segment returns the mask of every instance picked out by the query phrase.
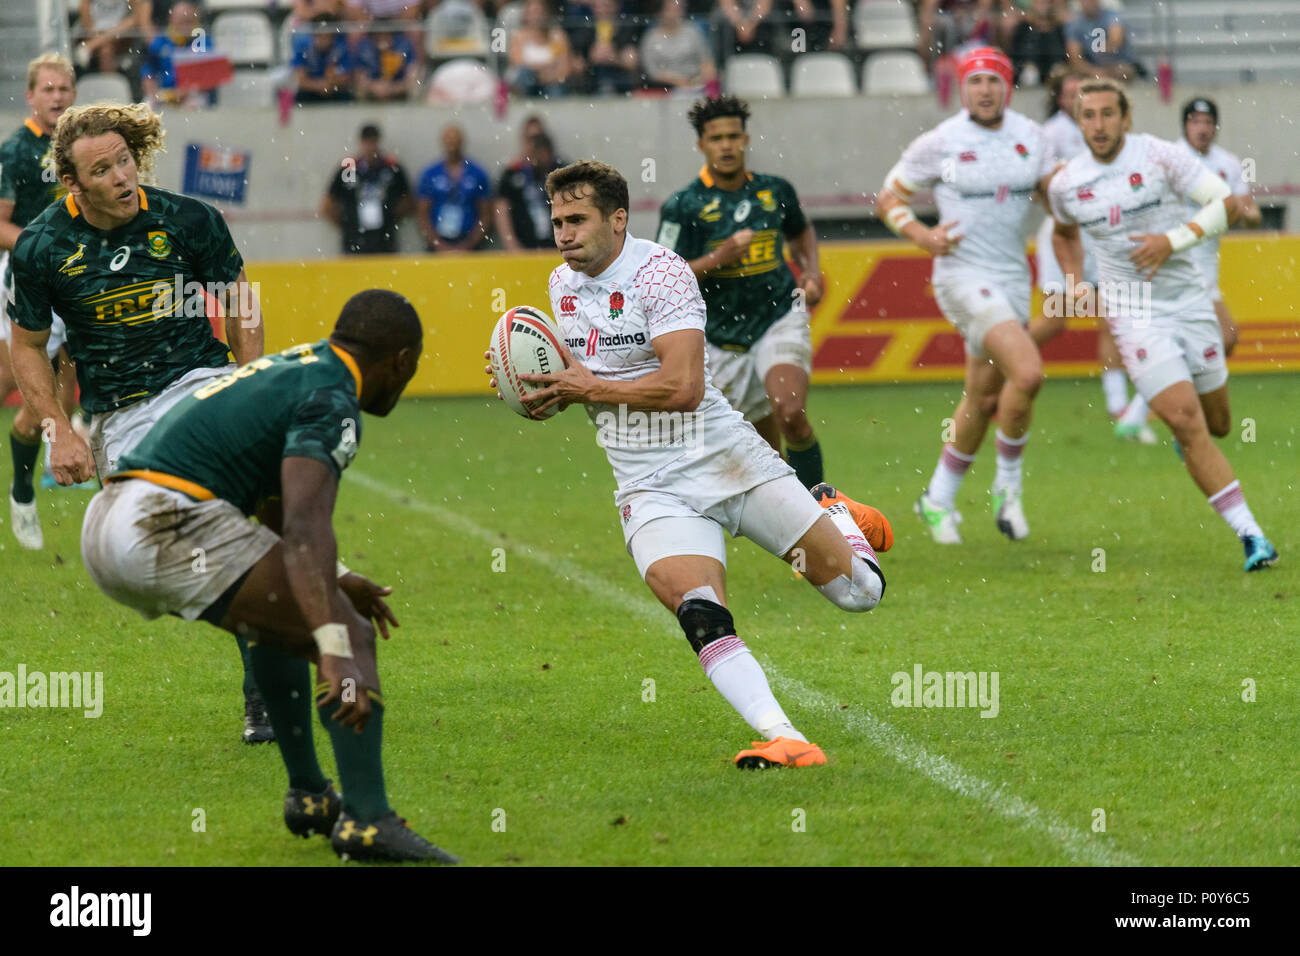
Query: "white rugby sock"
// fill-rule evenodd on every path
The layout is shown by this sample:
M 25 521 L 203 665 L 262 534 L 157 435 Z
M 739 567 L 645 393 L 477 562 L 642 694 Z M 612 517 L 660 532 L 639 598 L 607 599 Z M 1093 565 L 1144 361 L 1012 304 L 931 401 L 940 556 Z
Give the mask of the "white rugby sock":
M 999 428 L 996 432 L 996 444 L 997 452 L 994 490 L 1009 490 L 1020 492 L 1022 481 L 1022 454 L 1029 437 L 1028 433 L 1017 439 L 1008 438 Z
M 975 455 L 966 455 L 955 450 L 952 445 L 945 445 L 927 490 L 928 497 L 938 507 L 950 510 L 955 507 L 955 496 L 968 469 L 975 459 Z
M 1101 383 L 1108 413 L 1113 417 L 1118 417 L 1124 410 L 1128 402 L 1127 386 L 1128 382 L 1126 373 L 1121 369 L 1103 369 L 1101 376 Z
M 770 740 L 780 736 L 804 742 L 808 741 L 793 726 L 772 693 L 762 669 L 744 643 L 732 635 L 713 642 L 701 649 L 699 657 L 706 675 L 724 697 L 751 727 L 765 739 Z
M 1149 410 L 1146 400 L 1139 394 L 1135 393 L 1133 398 L 1119 419 L 1119 424 L 1130 425 L 1141 425 L 1146 423 Z
M 1235 480 L 1213 495 L 1209 496 L 1209 502 L 1232 529 L 1237 536 L 1263 536 L 1263 532 L 1246 503 L 1239 481 Z

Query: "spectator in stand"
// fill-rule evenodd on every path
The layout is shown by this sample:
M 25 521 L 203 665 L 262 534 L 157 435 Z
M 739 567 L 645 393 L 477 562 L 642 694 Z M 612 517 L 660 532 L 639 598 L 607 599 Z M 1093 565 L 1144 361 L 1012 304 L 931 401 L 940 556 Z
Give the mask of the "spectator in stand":
M 528 96 L 562 96 L 566 91 L 566 83 L 573 70 L 572 51 L 566 34 L 554 20 L 545 0 L 525 0 L 521 25 L 510 35 L 509 45 L 507 79 L 515 92 Z
M 1119 13 L 1102 9 L 1100 0 L 1079 0 L 1079 13 L 1065 27 L 1066 44 L 1070 63 L 1088 67 L 1090 72 L 1123 80 L 1131 79 L 1136 73 L 1135 60 L 1130 49 L 1127 29 Z
M 555 248 L 554 235 L 550 220 L 550 202 L 545 190 L 545 181 L 550 172 L 562 165 L 556 158 L 550 137 L 542 133 L 529 137 L 523 156 L 511 162 L 499 180 L 495 208 L 495 223 L 501 242 L 509 251 Z
M 340 23 L 328 14 L 318 14 L 311 20 L 311 31 L 293 34 L 291 61 L 297 86 L 296 103 L 343 102 L 353 100 L 353 64 L 347 41 L 340 29 Z
M 419 58 L 410 38 L 404 31 L 399 30 L 397 21 L 381 21 L 374 24 L 372 29 L 359 41 L 355 55 L 356 64 L 355 89 L 359 98 L 381 101 L 406 100 L 409 96 L 419 74 L 418 64 Z
M 918 52 L 931 68 L 943 56 L 952 54 L 965 45 L 982 46 L 996 44 L 993 0 L 920 0 L 918 11 Z
M 642 36 L 640 48 L 641 69 L 647 85 L 695 95 L 716 78 L 716 70 L 705 39 L 698 29 L 684 19 L 683 3 L 679 0 L 664 0 L 659 17 Z
M 451 124 L 441 131 L 444 159 L 428 167 L 422 174 L 417 191 L 416 218 L 428 250 L 434 252 L 473 251 L 480 247 L 486 235 L 487 226 L 493 214 L 490 183 L 487 172 L 464 155 L 464 134 L 460 127 Z
M 411 212 L 413 204 L 406 172 L 394 157 L 382 153 L 380 128 L 369 123 L 360 130 L 358 154 L 344 159 L 332 180 L 322 204 L 322 214 L 342 230 L 342 251 L 346 254 L 376 254 L 397 252 L 397 224 Z
M 724 48 L 736 53 L 772 53 L 773 30 L 770 21 L 774 0 L 719 0 L 717 7 L 725 22 L 724 35 Z
M 846 49 L 849 45 L 848 0 L 793 0 L 793 16 L 790 28 L 802 28 L 805 32 L 805 51 L 838 51 Z
M 127 53 L 136 39 L 148 40 L 153 34 L 152 17 L 148 0 L 80 0 L 77 34 L 82 38 L 75 55 L 78 64 L 103 73 L 118 72 L 118 58 Z
M 568 30 L 575 57 L 576 73 L 585 70 L 588 91 L 601 94 L 630 92 L 637 84 L 637 28 L 621 19 L 620 3 L 615 0 L 593 0 L 588 7 L 583 9 L 581 18 Z
M 164 104 L 178 105 L 191 109 L 209 106 L 215 102 L 215 91 L 202 92 L 178 87 L 173 57 L 175 51 L 188 49 L 201 28 L 198 5 L 190 0 L 179 0 L 171 8 L 166 31 L 153 38 L 148 47 L 140 75 L 144 94 L 154 107 Z M 210 49 L 205 42 L 204 52 Z
M 1019 18 L 1008 47 L 1014 70 L 1016 84 L 1037 85 L 1047 79 L 1055 66 L 1067 60 L 1064 26 L 1068 13 L 1062 0 L 1031 0 L 1029 7 Z
M 347 18 L 363 22 L 395 19 L 411 21 L 418 21 L 421 16 L 422 5 L 420 0 L 346 0 Z

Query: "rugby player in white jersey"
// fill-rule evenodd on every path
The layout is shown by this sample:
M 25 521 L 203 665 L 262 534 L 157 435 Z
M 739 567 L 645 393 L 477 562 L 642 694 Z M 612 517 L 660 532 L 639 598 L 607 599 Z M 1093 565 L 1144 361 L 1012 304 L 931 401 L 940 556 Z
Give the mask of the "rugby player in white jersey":
M 1183 110 L 1183 136 L 1177 143 L 1193 154 L 1205 169 L 1224 180 L 1241 205 L 1239 224 L 1249 228 L 1258 228 L 1262 222 L 1262 214 L 1251 196 L 1240 159 L 1217 144 L 1215 140 L 1218 129 L 1218 109 L 1214 102 L 1204 97 L 1197 97 L 1186 104 Z M 1202 274 L 1224 336 L 1225 356 L 1231 355 L 1237 343 L 1238 331 L 1234 320 L 1223 300 L 1218 283 L 1220 237 L 1214 236 L 1192 247 L 1190 251 L 1192 259 Z M 1197 211 L 1189 204 L 1188 215 Z
M 565 368 L 557 374 L 522 377 L 539 389 L 523 398 L 543 403 L 538 410 L 584 403 L 618 482 L 614 500 L 630 555 L 653 594 L 675 615 L 709 679 L 763 739 L 734 758 L 739 767 L 802 766 L 825 763 L 825 755 L 793 726 L 773 695 L 762 670 L 738 635 L 726 603 L 724 530 L 745 537 L 789 562 L 833 604 L 847 611 L 868 611 L 881 600 L 885 587 L 876 553 L 892 546 L 892 530 L 881 512 L 850 500 L 825 483 L 806 490 L 778 454 L 711 383 L 705 359 L 705 306 L 692 268 L 675 252 L 627 233 L 628 186 L 618 171 L 601 162 L 578 162 L 551 173 L 546 182 L 556 243 L 565 262 L 550 275 L 550 301 L 565 343 Z
M 1131 379 L 1152 408 L 1174 433 L 1190 476 L 1245 547 L 1245 572 L 1271 565 L 1279 557 L 1254 518 L 1230 465 L 1210 436 L 1225 437 L 1232 426 L 1222 332 L 1202 278 L 1188 251 L 1199 242 L 1222 233 L 1241 215 L 1241 201 L 1220 177 L 1206 170 L 1186 149 L 1149 135 L 1126 133 L 1131 115 L 1125 91 L 1112 80 L 1087 80 L 1081 87 L 1075 114 L 1090 151 L 1073 159 L 1050 181 L 1049 196 L 1056 224 L 1053 239 L 1057 258 L 1066 274 L 1081 275 L 1081 231 L 1089 233 L 1098 263 L 1097 310 L 1107 319 Z M 1196 215 L 1185 222 L 1188 199 L 1197 205 Z M 1091 294 L 1081 283 L 1074 291 L 1076 296 Z
M 1129 397 L 1128 381 L 1119 352 L 1104 321 L 1098 318 L 1098 360 L 1101 367 L 1101 383 L 1107 411 L 1115 421 L 1114 433 L 1117 437 L 1150 445 L 1157 444 L 1158 438 L 1147 422 L 1150 410 L 1139 393 Z M 1067 64 L 1060 64 L 1049 74 L 1048 85 L 1051 113 L 1043 125 L 1044 132 L 1059 160 L 1066 161 L 1088 150 L 1073 114 L 1079 86 L 1088 75 Z M 1040 348 L 1066 328 L 1066 318 L 1062 299 L 1067 282 L 1053 251 L 1052 238 L 1054 222 L 1050 212 L 1045 216 L 1037 235 L 1036 252 L 1039 287 L 1044 297 L 1044 315 L 1031 325 L 1031 335 Z M 1096 287 L 1095 261 L 1084 235 L 1083 281 Z
M 1057 161 L 1040 125 L 1009 108 L 1013 66 L 1004 54 L 991 48 L 979 48 L 966 55 L 958 66 L 963 110 L 913 141 L 887 176 L 876 203 L 876 213 L 894 231 L 934 255 L 932 285 L 938 306 L 965 340 L 967 359 L 963 396 L 954 413 L 955 433 L 952 443 L 945 444 L 931 481 L 914 506 L 938 543 L 961 543 L 955 497 L 996 413 L 997 468 L 991 492 L 996 527 L 1011 540 L 1024 539 L 1030 533 L 1022 505 L 1022 454 L 1027 442 L 1033 400 L 1044 377 L 1039 351 L 1026 329 L 1031 301 L 1031 279 L 1025 251 L 1032 197 L 1041 195 Z M 941 225 L 932 230 L 917 220 L 907 203 L 916 192 L 932 187 Z

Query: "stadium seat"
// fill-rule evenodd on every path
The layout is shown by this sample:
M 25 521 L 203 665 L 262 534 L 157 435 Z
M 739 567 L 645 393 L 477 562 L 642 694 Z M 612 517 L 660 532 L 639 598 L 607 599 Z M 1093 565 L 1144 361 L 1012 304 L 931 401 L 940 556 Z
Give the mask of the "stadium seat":
M 487 55 L 490 47 L 490 26 L 488 20 L 479 7 L 469 0 L 444 0 L 428 16 L 425 23 L 426 49 L 429 56 L 435 58 L 470 55 Z
M 866 50 L 896 48 L 914 49 L 919 38 L 911 5 L 901 0 L 858 0 L 853 9 L 853 24 L 857 48 Z
M 265 14 L 259 11 L 235 11 L 216 17 L 212 30 L 212 43 L 215 50 L 226 53 L 237 64 L 267 65 L 273 60 L 275 40 L 271 25 Z
M 912 51 L 891 51 L 872 54 L 864 63 L 862 78 L 863 92 L 869 94 L 902 94 L 925 93 L 929 91 L 929 83 L 923 61 L 917 53 Z
M 723 87 L 726 92 L 744 97 L 784 97 L 785 91 L 780 62 L 774 57 L 763 54 L 738 54 L 730 57 L 725 63 L 723 81 Z
M 850 60 L 843 54 L 833 52 L 804 53 L 795 58 L 791 76 L 790 91 L 793 96 L 852 96 L 857 92 Z
M 77 99 L 84 104 L 106 101 L 128 103 L 133 101 L 130 83 L 125 76 L 119 73 L 90 73 L 82 76 L 77 82 Z
M 218 105 L 222 107 L 269 107 L 275 104 L 275 79 L 271 72 L 265 69 L 242 69 L 235 71 L 233 81 L 219 89 L 218 96 Z

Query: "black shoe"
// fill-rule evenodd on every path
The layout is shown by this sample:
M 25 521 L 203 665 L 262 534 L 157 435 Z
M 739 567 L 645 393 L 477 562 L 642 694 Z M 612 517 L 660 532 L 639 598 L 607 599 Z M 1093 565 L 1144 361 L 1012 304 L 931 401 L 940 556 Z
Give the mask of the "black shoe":
M 363 826 L 345 813 L 340 815 L 331 835 L 331 842 L 336 853 L 344 860 L 398 862 L 430 862 L 455 865 L 461 862 L 458 858 L 433 845 L 410 829 L 405 820 L 392 812 Z
M 242 741 L 246 744 L 255 744 L 274 741 L 276 736 L 270 725 L 269 718 L 263 698 L 257 690 L 245 695 L 245 714 Z
M 284 806 L 284 822 L 293 835 L 308 838 L 314 833 L 329 837 L 341 813 L 341 796 L 333 787 L 331 781 L 327 781 L 323 791 L 314 793 L 300 788 L 290 788 L 286 794 Z

